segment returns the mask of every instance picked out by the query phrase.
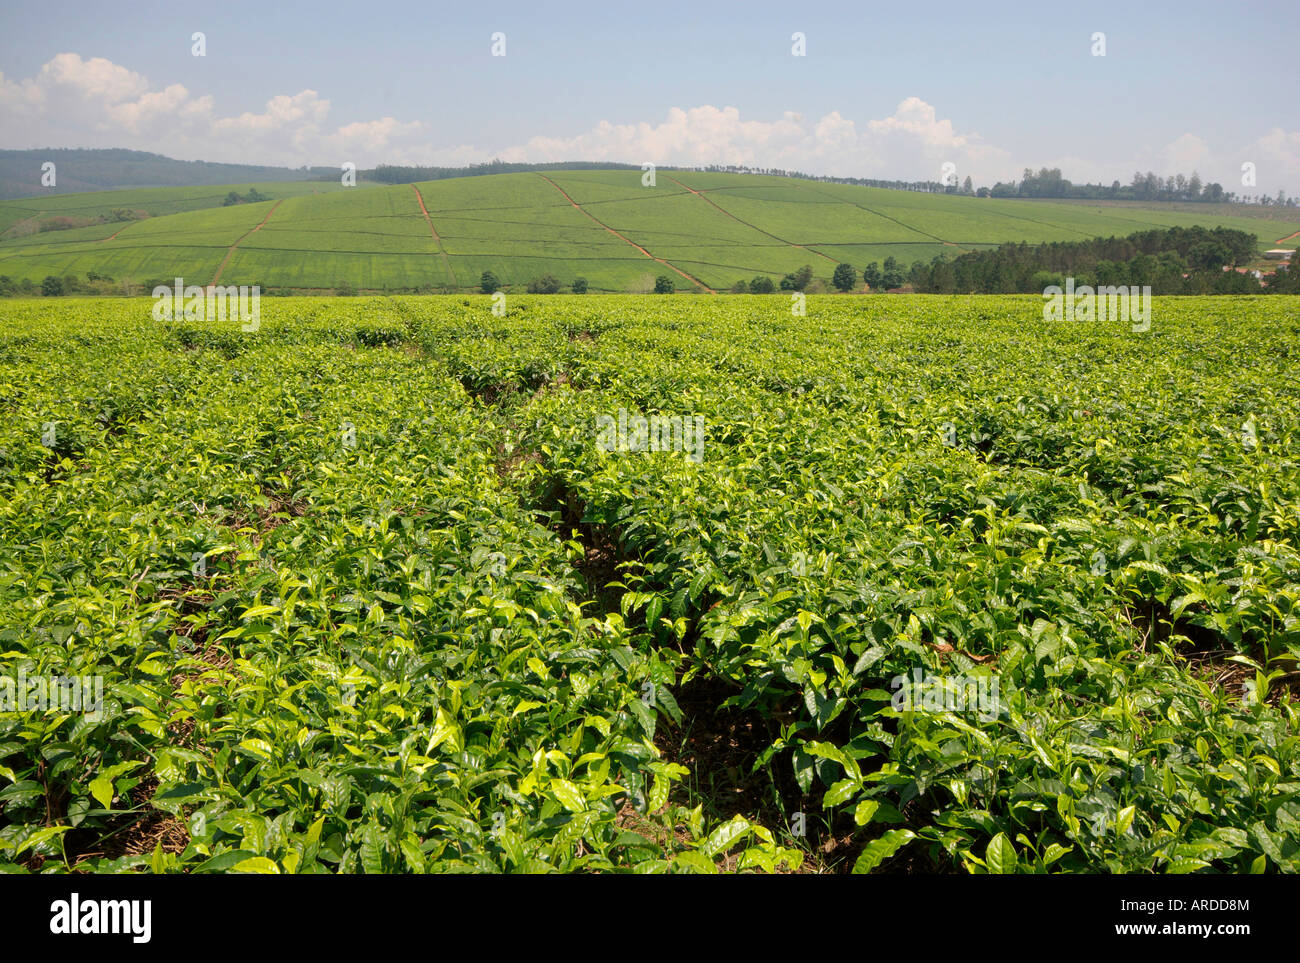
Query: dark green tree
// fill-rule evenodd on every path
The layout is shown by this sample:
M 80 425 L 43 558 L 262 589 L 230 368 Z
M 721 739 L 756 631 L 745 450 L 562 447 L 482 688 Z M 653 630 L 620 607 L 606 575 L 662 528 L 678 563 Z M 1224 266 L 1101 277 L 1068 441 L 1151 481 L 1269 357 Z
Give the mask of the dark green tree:
M 898 288 L 906 282 L 906 276 L 901 266 L 894 257 L 890 256 L 885 259 L 882 266 L 881 286 L 886 290 Z
M 577 294 L 586 294 L 588 291 L 588 280 L 582 277 L 578 277 L 573 280 L 571 287 L 572 293 Z
M 863 282 L 873 291 L 879 290 L 882 282 L 882 274 L 878 262 L 872 261 L 863 270 Z
M 481 274 L 480 286 L 483 293 L 488 294 L 496 293 L 501 287 L 501 283 L 498 277 L 490 270 L 486 270 Z
M 675 285 L 671 277 L 661 275 L 656 278 L 654 289 L 654 293 L 659 294 L 669 294 L 673 293 L 675 289 Z
M 41 290 L 43 295 L 48 296 L 61 296 L 64 292 L 64 283 L 62 279 L 54 276 L 46 276 L 41 284 Z
M 842 292 L 846 292 L 855 287 L 857 280 L 857 272 L 850 264 L 841 263 L 836 266 L 832 279 L 833 287 Z
M 764 276 L 757 276 L 749 283 L 749 291 L 753 294 L 768 294 L 774 292 L 775 286 L 771 278 Z
M 1276 293 L 1300 294 L 1300 253 L 1293 253 L 1288 263 L 1278 268 L 1272 277 L 1268 279 L 1268 291 Z
M 1232 252 L 1227 245 L 1219 241 L 1207 240 L 1195 244 L 1187 253 L 1187 262 L 1191 268 L 1208 270 L 1221 269 L 1223 265 L 1230 263 L 1232 256 Z

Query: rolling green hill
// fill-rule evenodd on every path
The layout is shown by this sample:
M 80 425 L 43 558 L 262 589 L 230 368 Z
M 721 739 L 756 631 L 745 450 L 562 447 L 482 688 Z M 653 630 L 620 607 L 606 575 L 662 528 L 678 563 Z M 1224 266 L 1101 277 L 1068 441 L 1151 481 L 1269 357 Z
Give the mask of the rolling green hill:
M 43 148 L 36 150 L 0 149 L 0 198 L 28 199 L 68 193 L 97 192 L 156 187 L 190 187 L 238 183 L 304 181 L 314 178 L 336 179 L 338 169 L 329 167 L 299 168 L 179 160 L 153 153 L 126 149 Z M 42 186 L 42 164 L 53 162 L 58 170 L 54 187 Z
M 1296 245 L 1300 221 L 1145 207 L 927 194 L 758 175 L 659 171 L 655 187 L 642 187 L 640 171 L 561 170 L 447 179 L 414 184 L 343 189 L 336 183 L 307 182 L 255 184 L 270 200 L 222 207 L 229 190 L 246 193 L 248 186 L 161 188 L 51 196 L 0 203 L 0 274 L 19 280 L 93 272 L 140 282 L 181 276 L 193 283 L 251 283 L 301 290 L 329 290 L 346 281 L 362 290 L 430 289 L 451 291 L 476 289 L 481 272 L 491 270 L 509 287 L 549 273 L 565 283 L 584 276 L 594 291 L 647 290 L 659 273 L 674 276 L 679 290 L 722 290 L 760 274 L 775 278 L 811 263 L 816 277 L 829 278 L 837 261 L 858 266 L 892 256 L 903 264 L 1012 241 L 1068 241 L 1180 225 L 1224 226 L 1257 234 L 1261 248 Z M 34 233 L 56 216 L 75 226 Z M 112 220 L 113 212 L 126 210 L 136 219 Z

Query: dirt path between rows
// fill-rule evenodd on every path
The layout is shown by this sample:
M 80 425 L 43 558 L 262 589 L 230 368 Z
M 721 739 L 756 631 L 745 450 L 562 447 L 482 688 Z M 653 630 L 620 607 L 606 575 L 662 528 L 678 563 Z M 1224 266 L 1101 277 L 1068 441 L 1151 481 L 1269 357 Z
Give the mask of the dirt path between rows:
M 433 224 L 418 186 L 412 182 L 411 186 L 417 198 L 419 205 L 439 252 L 442 257 L 453 287 L 458 285 L 449 257 Z
M 1300 236 L 1300 230 L 1293 233 L 1282 238 L 1277 239 L 1274 243 L 1279 244 L 1297 237 Z
M 691 188 L 670 175 L 665 174 L 664 176 L 692 194 L 699 197 L 715 209 L 729 218 L 772 239 L 795 248 L 808 251 L 833 263 L 837 263 L 835 259 L 812 248 L 786 240 L 756 226 L 734 215 L 718 205 L 706 196 L 704 192 Z
M 247 237 L 261 229 L 279 206 L 284 202 L 282 198 L 272 206 L 261 221 L 232 244 L 218 267 L 211 284 L 216 285 L 219 281 L 221 276 L 229 261 L 238 247 Z
M 560 186 L 547 176 L 541 173 L 537 174 L 552 185 L 571 205 L 597 224 L 647 257 L 667 267 L 711 294 L 716 294 L 717 292 L 696 278 L 667 261 L 653 255 L 644 248 L 601 221 L 584 209 L 565 192 Z

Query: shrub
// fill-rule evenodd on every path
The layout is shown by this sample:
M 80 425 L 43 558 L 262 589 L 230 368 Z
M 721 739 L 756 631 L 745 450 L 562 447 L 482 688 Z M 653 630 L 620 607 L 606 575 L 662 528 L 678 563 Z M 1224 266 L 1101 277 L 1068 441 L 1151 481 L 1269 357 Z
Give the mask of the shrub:
M 381 326 L 362 326 L 355 329 L 354 336 L 357 343 L 365 347 L 392 347 L 402 342 L 405 338 L 406 334 L 405 330 L 379 325 Z
M 527 293 L 542 294 L 554 294 L 559 292 L 561 284 L 560 281 L 551 275 L 547 274 L 539 278 L 535 278 L 527 283 L 526 287 Z

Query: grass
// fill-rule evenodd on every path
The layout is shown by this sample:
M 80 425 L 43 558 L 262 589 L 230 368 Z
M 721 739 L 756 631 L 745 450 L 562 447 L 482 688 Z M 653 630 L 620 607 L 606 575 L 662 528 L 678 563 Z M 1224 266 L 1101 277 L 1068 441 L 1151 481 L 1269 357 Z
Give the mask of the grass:
M 1300 228 L 1300 215 L 1267 219 L 1220 205 L 1140 205 L 974 198 L 877 189 L 764 176 L 659 171 L 655 187 L 642 186 L 640 171 L 561 171 L 486 176 L 350 190 L 333 183 L 257 184 L 258 189 L 281 204 L 266 224 L 250 234 L 271 203 L 221 208 L 227 188 L 167 188 L 55 196 L 0 203 L 0 273 L 18 279 L 91 272 L 136 280 L 179 275 L 206 284 L 224 261 L 222 280 L 302 290 L 327 290 L 344 281 L 368 291 L 421 288 L 471 292 L 488 269 L 512 289 L 548 272 L 565 282 L 586 277 L 592 291 L 616 292 L 642 289 L 646 275 L 671 274 L 680 288 L 724 289 L 760 274 L 776 279 L 809 263 L 824 281 L 842 259 L 857 267 L 892 256 L 904 264 L 1011 241 L 1033 243 L 1127 234 L 1147 228 L 1200 224 L 1230 227 L 1257 234 L 1261 252 Z M 23 235 L 38 220 L 54 216 L 94 217 L 122 207 L 150 213 L 148 220 Z M 422 195 L 429 220 L 418 206 Z

